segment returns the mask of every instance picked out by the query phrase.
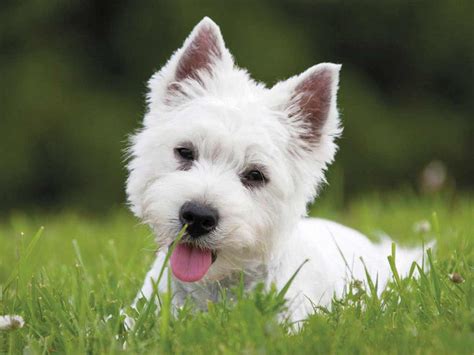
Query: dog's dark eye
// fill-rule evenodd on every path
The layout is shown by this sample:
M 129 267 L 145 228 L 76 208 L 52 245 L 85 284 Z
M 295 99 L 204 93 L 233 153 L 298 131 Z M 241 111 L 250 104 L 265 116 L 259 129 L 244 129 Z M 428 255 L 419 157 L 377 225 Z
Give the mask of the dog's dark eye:
M 267 178 L 265 176 L 261 171 L 256 169 L 253 169 L 247 172 L 246 172 L 242 178 L 242 180 L 243 184 L 250 187 L 262 185 L 266 183 L 267 182 Z
M 189 148 L 185 148 L 184 147 L 180 148 L 176 148 L 175 151 L 181 158 L 188 161 L 192 161 L 195 159 L 193 150 Z
M 245 176 L 248 181 L 252 181 L 257 182 L 261 181 L 261 182 L 265 181 L 265 177 L 264 176 L 260 171 L 256 170 L 251 170 L 253 171 L 248 172 L 246 176 Z

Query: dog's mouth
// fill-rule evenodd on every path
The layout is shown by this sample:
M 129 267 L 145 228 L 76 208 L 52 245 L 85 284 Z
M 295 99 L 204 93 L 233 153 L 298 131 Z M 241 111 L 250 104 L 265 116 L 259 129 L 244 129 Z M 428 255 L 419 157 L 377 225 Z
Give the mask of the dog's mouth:
M 180 243 L 174 249 L 170 259 L 170 265 L 174 276 L 181 281 L 186 282 L 195 282 L 201 280 L 206 274 L 211 266 L 215 261 L 217 257 L 216 252 L 210 249 L 201 248 L 189 243 Z

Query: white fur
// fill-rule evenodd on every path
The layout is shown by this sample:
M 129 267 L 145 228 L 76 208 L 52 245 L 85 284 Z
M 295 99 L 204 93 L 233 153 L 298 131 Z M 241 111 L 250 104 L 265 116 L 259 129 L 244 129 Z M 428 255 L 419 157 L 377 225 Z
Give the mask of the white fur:
M 365 280 L 364 269 L 359 257 L 363 258 L 370 273 L 384 286 L 390 276 L 386 257 L 390 252 L 389 243 L 375 245 L 358 232 L 329 221 L 305 218 L 307 203 L 313 200 L 324 179 L 324 171 L 334 157 L 337 147 L 334 140 L 341 132 L 336 102 L 340 66 L 328 63 L 320 64 L 269 89 L 251 79 L 247 72 L 234 66 L 232 57 L 225 47 L 218 26 L 206 17 L 198 24 L 184 44 L 149 82 L 148 109 L 142 129 L 132 138 L 127 189 L 131 210 L 154 230 L 159 248 L 158 256 L 137 298 L 151 296 L 153 288 L 151 280 L 156 280 L 164 261 L 164 255 L 181 228 L 178 217 L 179 208 L 187 201 L 198 200 L 211 205 L 220 212 L 219 228 L 204 239 L 205 246 L 217 251 L 218 257 L 203 280 L 188 285 L 173 278 L 174 303 L 179 306 L 188 296 L 204 308 L 208 299 L 217 299 L 216 285 L 233 286 L 242 270 L 245 275 L 245 284 L 250 290 L 258 281 L 282 287 L 305 259 L 309 259 L 292 284 L 287 295 L 292 320 L 303 320 L 312 310 L 311 303 L 328 306 L 333 295 L 342 296 L 347 281 L 352 277 Z M 317 143 L 312 145 L 298 137 L 306 130 L 303 118 L 298 116 L 293 94 L 299 83 L 320 70 L 330 73 L 332 94 L 328 115 Z M 204 70 L 199 71 L 199 80 L 187 79 L 176 84 L 174 76 L 183 53 L 203 26 L 217 34 L 222 57 L 213 59 L 211 72 Z M 269 180 L 265 186 L 249 189 L 242 184 L 239 175 L 254 163 L 265 167 Z M 174 148 L 184 142 L 192 142 L 200 156 L 189 171 L 179 170 Z M 397 254 L 400 271 L 406 273 L 411 261 L 421 258 L 421 252 L 399 249 Z M 170 92 L 171 82 L 179 87 L 179 91 Z M 158 288 L 163 292 L 166 283 L 161 282 Z

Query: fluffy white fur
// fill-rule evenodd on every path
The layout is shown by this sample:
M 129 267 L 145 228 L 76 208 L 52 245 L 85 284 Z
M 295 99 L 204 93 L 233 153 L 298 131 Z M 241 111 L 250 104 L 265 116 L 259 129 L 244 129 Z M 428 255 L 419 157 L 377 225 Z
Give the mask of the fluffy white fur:
M 213 206 L 220 214 L 217 230 L 202 238 L 200 245 L 217 252 L 217 258 L 202 281 L 185 283 L 173 278 L 174 304 L 180 306 L 188 296 L 199 306 L 205 309 L 207 301 L 217 299 L 217 285 L 231 286 L 237 281 L 241 271 L 245 276 L 245 286 L 250 290 L 258 281 L 282 287 L 301 264 L 307 259 L 288 291 L 289 315 L 295 321 L 304 319 L 313 309 L 311 303 L 328 306 L 333 295 L 341 296 L 350 278 L 365 280 L 362 257 L 369 272 L 384 286 L 390 276 L 386 255 L 390 255 L 390 241 L 375 245 L 358 232 L 333 222 L 305 217 L 307 203 L 313 200 L 324 179 L 324 171 L 333 159 L 337 148 L 334 140 L 341 132 L 336 101 L 340 65 L 326 63 L 315 65 L 303 73 L 269 88 L 252 80 L 246 71 L 236 67 L 232 57 L 225 46 L 218 26 L 208 18 L 204 18 L 161 70 L 152 77 L 149 83 L 148 108 L 142 129 L 132 138 L 127 189 L 131 210 L 152 228 L 156 236 L 159 249 L 156 259 L 137 298 L 150 298 L 155 280 L 164 264 L 164 255 L 182 227 L 178 217 L 179 210 L 186 201 L 197 200 Z M 326 115 L 316 123 L 306 116 L 301 103 L 303 99 L 312 100 L 314 94 L 305 92 L 303 83 L 321 74 L 329 80 L 325 91 L 330 93 Z M 177 80 L 177 74 L 184 56 L 203 50 L 195 42 L 203 33 L 214 40 L 207 64 L 195 66 L 192 75 Z M 181 170 L 173 149 L 184 142 L 191 142 L 200 156 L 188 170 Z M 249 189 L 241 181 L 241 174 L 250 166 L 263 166 L 268 179 L 267 185 Z M 407 272 L 411 261 L 421 258 L 421 250 L 397 249 L 397 266 L 402 273 Z M 166 278 L 157 286 L 160 291 L 165 290 Z M 310 130 L 317 133 L 313 140 L 306 138 Z

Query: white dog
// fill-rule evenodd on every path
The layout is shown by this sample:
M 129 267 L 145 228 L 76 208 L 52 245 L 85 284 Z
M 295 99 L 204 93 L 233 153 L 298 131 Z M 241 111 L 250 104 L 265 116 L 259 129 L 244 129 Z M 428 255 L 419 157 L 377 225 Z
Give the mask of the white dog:
M 328 306 L 332 297 L 343 295 L 347 282 L 353 278 L 362 280 L 366 279 L 363 261 L 371 275 L 383 286 L 391 275 L 386 257 L 390 254 L 390 240 L 376 246 L 358 232 L 326 220 L 305 218 L 307 204 L 313 200 L 324 179 L 325 170 L 334 157 L 337 147 L 334 140 L 342 133 L 336 103 L 340 65 L 328 63 L 318 64 L 300 74 L 269 88 L 252 80 L 246 71 L 236 67 L 232 57 L 225 45 L 218 26 L 208 18 L 204 18 L 163 68 L 152 77 L 149 83 L 148 108 L 142 128 L 132 139 L 127 190 L 132 211 L 154 230 L 159 247 L 157 257 L 137 298 L 151 298 L 160 269 L 170 267 L 172 272 L 173 302 L 177 307 L 190 297 L 198 307 L 205 308 L 208 300 L 217 300 L 219 287 L 235 286 L 243 272 L 245 288 L 249 289 L 259 282 L 282 288 L 303 262 L 309 260 L 300 270 L 287 293 L 290 318 L 295 321 L 302 320 L 313 311 L 313 304 Z M 397 249 L 397 265 L 399 272 L 406 273 L 412 261 L 421 258 L 422 250 Z M 172 254 L 169 265 L 164 265 L 167 250 L 186 223 L 188 227 L 185 235 Z M 166 291 L 166 276 L 158 285 L 158 291 Z

